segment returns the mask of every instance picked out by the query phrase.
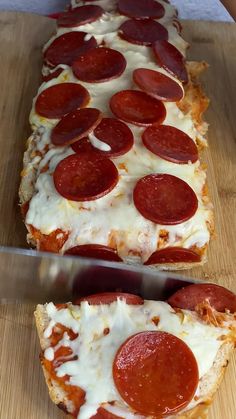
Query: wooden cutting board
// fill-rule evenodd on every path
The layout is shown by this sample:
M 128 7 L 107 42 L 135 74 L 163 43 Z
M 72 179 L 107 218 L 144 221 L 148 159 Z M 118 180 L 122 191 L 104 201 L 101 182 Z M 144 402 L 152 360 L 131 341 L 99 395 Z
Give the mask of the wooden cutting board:
M 236 56 L 235 52 L 236 38 L 236 24 L 225 23 L 193 22 L 184 22 L 184 35 L 191 45 L 188 58 L 208 61 L 211 67 L 203 77 L 203 84 L 212 102 L 206 118 L 210 124 L 209 137 L 210 150 L 203 153 L 208 165 L 208 181 L 215 208 L 216 222 L 216 239 L 211 241 L 208 264 L 202 267 L 183 274 L 218 282 L 236 291 L 236 269 L 235 265 L 236 249 L 236 98 Z M 0 68 L 1 82 L 0 105 L 0 245 L 26 247 L 25 230 L 19 214 L 17 190 L 19 185 L 19 175 L 22 165 L 22 157 L 26 139 L 30 132 L 28 117 L 33 97 L 36 93 L 40 80 L 42 46 L 48 39 L 54 28 L 54 22 L 46 18 L 28 14 L 7 12 L 0 14 Z M 38 359 L 39 347 L 33 320 L 33 305 L 0 305 L 0 334 L 1 338 L 0 353 L 0 419 L 61 419 L 66 417 L 50 402 Z M 236 366 L 234 357 L 227 372 L 226 377 L 211 409 L 210 419 L 235 419 L 236 401 L 234 394 L 236 375 Z

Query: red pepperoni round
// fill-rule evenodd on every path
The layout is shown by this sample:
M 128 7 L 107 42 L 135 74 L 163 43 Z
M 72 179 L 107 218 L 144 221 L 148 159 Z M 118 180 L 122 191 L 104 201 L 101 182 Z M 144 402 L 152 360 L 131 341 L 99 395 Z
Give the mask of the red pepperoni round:
M 76 246 L 70 249 L 65 252 L 66 255 L 70 255 L 84 257 L 99 259 L 100 259 L 117 262 L 121 262 L 122 260 L 114 249 L 111 248 L 103 245 L 95 244 L 85 244 L 87 245 L 82 245 Z
M 184 93 L 183 88 L 175 81 L 165 75 L 161 73 L 156 71 L 143 68 L 140 68 L 133 71 L 133 79 L 140 89 L 144 90 L 145 92 L 158 99 L 164 101 L 176 102 L 182 100 Z
M 100 150 L 92 145 L 88 137 L 82 139 L 78 141 L 71 145 L 72 149 L 77 153 L 91 152 L 97 155 L 109 157 L 117 157 L 126 153 L 132 148 L 134 141 L 132 132 L 127 125 L 120 121 L 116 119 L 112 118 L 104 118 L 97 127 L 94 131 L 96 138 L 110 146 L 112 150 L 106 151 Z
M 84 87 L 79 84 L 75 83 L 59 83 L 61 84 L 56 84 L 42 91 L 37 98 L 35 105 L 35 109 L 38 114 L 46 118 L 60 118 L 72 111 L 78 108 L 84 107 L 88 104 L 90 97 L 88 91 Z
M 97 47 L 97 42 L 93 36 L 87 40 L 88 34 L 84 32 L 75 31 L 64 34 L 56 38 L 49 46 L 44 53 L 44 59 L 47 65 L 54 67 L 61 64 L 72 65 L 75 60 L 81 55 L 90 49 Z
M 106 293 L 95 294 L 84 297 L 76 301 L 78 302 L 75 303 L 79 304 L 83 301 L 87 301 L 90 305 L 109 304 L 113 303 L 115 301 L 119 298 L 120 299 L 125 300 L 126 303 L 130 305 L 139 305 L 143 304 L 143 299 L 140 297 L 136 295 L 127 293 L 117 292 L 104 292 Z
M 60 14 L 57 23 L 59 27 L 66 27 L 68 28 L 77 26 L 82 25 L 93 22 L 100 18 L 104 12 L 104 11 L 100 6 L 94 5 L 83 5 L 85 6 L 80 6 Z
M 155 223 L 163 225 L 176 225 L 188 220 L 194 215 L 198 207 L 198 201 L 194 192 L 187 183 L 177 177 L 167 174 L 152 174 L 144 177 L 138 181 L 135 187 L 133 195 L 134 203 L 137 209 L 145 218 L 154 222 Z
M 97 83 L 107 81 L 119 77 L 124 71 L 126 67 L 126 61 L 123 55 L 119 52 L 113 49 L 102 47 L 87 51 L 74 62 L 72 68 L 75 76 L 80 80 L 90 83 Z
M 192 262 L 196 263 L 201 261 L 201 256 L 196 253 L 190 249 L 188 249 L 180 247 L 168 247 L 154 252 L 144 264 L 147 265 L 158 264 L 179 263 L 192 263 Z
M 53 175 L 55 187 L 60 195 L 69 200 L 76 201 L 91 201 L 102 197 L 110 192 L 116 185 L 118 181 L 118 172 L 115 165 L 108 159 L 99 159 L 90 154 L 84 154 L 79 155 L 77 154 L 71 155 L 61 161 L 57 166 Z
M 183 55 L 180 52 L 177 48 L 166 40 L 159 40 L 153 44 L 153 48 L 154 54 L 156 58 L 158 64 L 162 67 L 172 75 L 176 77 L 184 83 L 188 83 L 188 76 Z
M 46 16 L 52 19 L 58 19 L 60 17 L 61 13 L 62 12 L 56 12 L 58 13 L 53 13 Z
M 97 410 L 97 411 L 95 415 L 94 415 L 89 419 L 123 419 L 119 416 L 115 415 L 112 413 L 101 407 Z
M 47 82 L 53 79 L 58 77 L 64 70 L 65 69 L 58 67 L 60 68 L 58 68 L 54 71 L 50 73 L 46 76 L 43 76 L 43 78 L 42 76 L 43 82 Z
M 153 18 L 154 19 L 159 19 L 163 17 L 165 13 L 165 10 L 163 6 L 158 2 L 154 0 L 119 0 L 118 3 L 118 9 L 121 14 L 132 18 L 141 19 Z
M 117 389 L 124 401 L 136 411 L 141 414 L 147 416 L 154 416 L 159 418 L 168 415 L 173 415 L 187 406 L 193 397 L 197 388 L 199 380 L 198 365 L 193 353 L 187 345 L 180 339 L 168 333 L 160 331 L 146 331 L 134 335 L 127 339 L 121 346 L 116 354 L 113 364 L 113 378 Z
M 110 101 L 110 106 L 111 110 L 116 117 L 130 123 L 141 126 L 148 126 L 154 124 L 161 124 L 164 120 L 166 116 L 166 111 L 165 107 L 162 102 L 148 95 L 144 92 L 133 90 L 123 90 L 113 95 Z
M 70 113 L 63 117 L 53 129 L 51 135 L 51 140 L 54 145 L 59 146 L 64 146 L 75 142 L 89 134 L 99 123 L 102 117 L 101 113 L 98 109 L 92 108 L 84 108 L 82 109 L 78 109 Z
M 166 160 L 170 161 L 174 163 L 183 164 L 188 164 L 191 160 L 192 164 L 198 160 L 198 152 L 197 147 L 193 140 L 186 134 L 182 131 L 174 127 L 166 125 L 156 126 L 148 127 L 144 132 L 142 136 L 143 142 L 147 149 L 156 155 Z
M 141 20 L 130 19 L 126 21 L 120 26 L 119 31 L 119 36 L 127 41 L 131 43 L 142 45 L 151 46 L 155 41 L 168 39 L 168 32 L 166 28 L 159 23 L 154 20 L 149 19 Z
M 212 284 L 194 284 L 185 287 L 179 290 L 171 296 L 168 300 L 168 302 L 171 306 L 188 310 L 195 310 L 196 305 L 203 303 L 207 301 L 214 309 L 220 312 L 225 312 L 225 310 L 229 310 L 232 314 L 236 312 L 236 295 L 230 291 L 225 288 L 218 285 Z
M 80 154 L 81 153 L 96 153 L 96 149 L 92 145 L 88 137 L 85 137 L 77 141 L 72 144 L 71 145 L 72 150 L 76 153 Z

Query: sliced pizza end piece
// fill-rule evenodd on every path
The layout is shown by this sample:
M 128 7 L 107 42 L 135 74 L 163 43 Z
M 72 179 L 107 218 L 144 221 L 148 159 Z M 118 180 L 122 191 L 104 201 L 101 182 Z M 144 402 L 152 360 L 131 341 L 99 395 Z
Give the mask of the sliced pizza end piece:
M 186 419 L 207 418 L 207 413 L 213 397 L 219 386 L 223 377 L 227 365 L 234 348 L 234 338 L 224 339 L 217 353 L 212 366 L 202 377 L 199 382 L 198 392 L 193 399 L 196 403 L 193 408 L 187 406 L 184 410 L 184 412 L 180 410 L 177 412 L 172 414 L 167 418 L 174 419 Z M 42 351 L 41 357 L 41 361 L 45 377 L 49 390 L 49 394 L 52 400 L 56 405 L 71 416 L 69 417 L 77 417 L 79 409 L 77 403 L 77 411 L 66 391 L 66 387 L 57 380 L 55 381 L 45 365 L 45 352 L 50 346 L 50 341 L 45 332 L 49 325 L 51 320 L 48 315 L 47 305 L 38 305 L 35 312 L 36 323 Z M 106 407 L 105 402 L 95 415 L 91 417 L 94 419 L 106 419 L 114 419 L 118 417 L 114 413 L 113 409 L 103 412 L 103 407 Z M 85 394 L 78 386 L 76 390 L 78 393 L 82 407 Z M 117 354 L 120 354 L 126 342 L 124 341 L 119 348 L 117 346 Z M 56 307 L 58 310 L 67 308 L 67 304 Z M 109 304 L 113 302 L 109 300 L 104 304 Z M 143 330 L 144 332 L 150 334 L 150 331 Z M 132 340 L 136 335 L 130 336 Z M 233 320 L 233 315 L 229 315 Z M 70 305 L 69 309 L 74 307 Z M 104 333 L 105 339 L 107 335 Z M 198 318 L 196 315 L 196 322 Z

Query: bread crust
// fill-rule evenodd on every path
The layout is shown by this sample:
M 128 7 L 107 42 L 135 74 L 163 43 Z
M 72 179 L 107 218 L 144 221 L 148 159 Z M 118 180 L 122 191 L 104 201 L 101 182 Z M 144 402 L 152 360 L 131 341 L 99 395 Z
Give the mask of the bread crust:
M 195 407 L 173 416 L 168 416 L 168 419 L 207 419 L 208 415 L 208 410 L 213 400 L 213 396 L 218 389 L 223 378 L 227 366 L 234 349 L 234 341 L 224 341 L 218 351 L 218 352 L 213 365 L 209 371 L 202 377 L 200 381 L 198 403 Z M 51 380 L 49 374 L 42 364 L 43 371 L 48 388 L 50 398 L 60 409 L 69 414 L 69 417 L 74 417 L 69 413 L 73 411 L 73 407 L 68 401 L 65 393 L 54 380 Z M 44 333 L 49 321 L 45 306 L 41 305 L 38 305 L 34 314 L 42 352 L 41 355 L 49 345 L 49 340 L 44 337 Z

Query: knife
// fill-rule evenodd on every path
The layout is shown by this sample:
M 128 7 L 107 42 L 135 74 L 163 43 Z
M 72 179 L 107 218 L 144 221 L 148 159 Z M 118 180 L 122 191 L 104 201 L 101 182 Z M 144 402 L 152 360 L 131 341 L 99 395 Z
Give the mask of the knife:
M 0 303 L 15 302 L 26 302 L 43 303 L 51 301 L 57 302 L 73 301 L 79 297 L 95 293 L 118 291 L 133 293 L 148 299 L 165 299 L 179 288 L 192 283 L 201 282 L 195 279 L 187 279 L 176 274 L 155 270 L 149 267 L 128 265 L 123 263 L 111 262 L 85 258 L 58 255 L 54 254 L 16 248 L 0 247 Z

